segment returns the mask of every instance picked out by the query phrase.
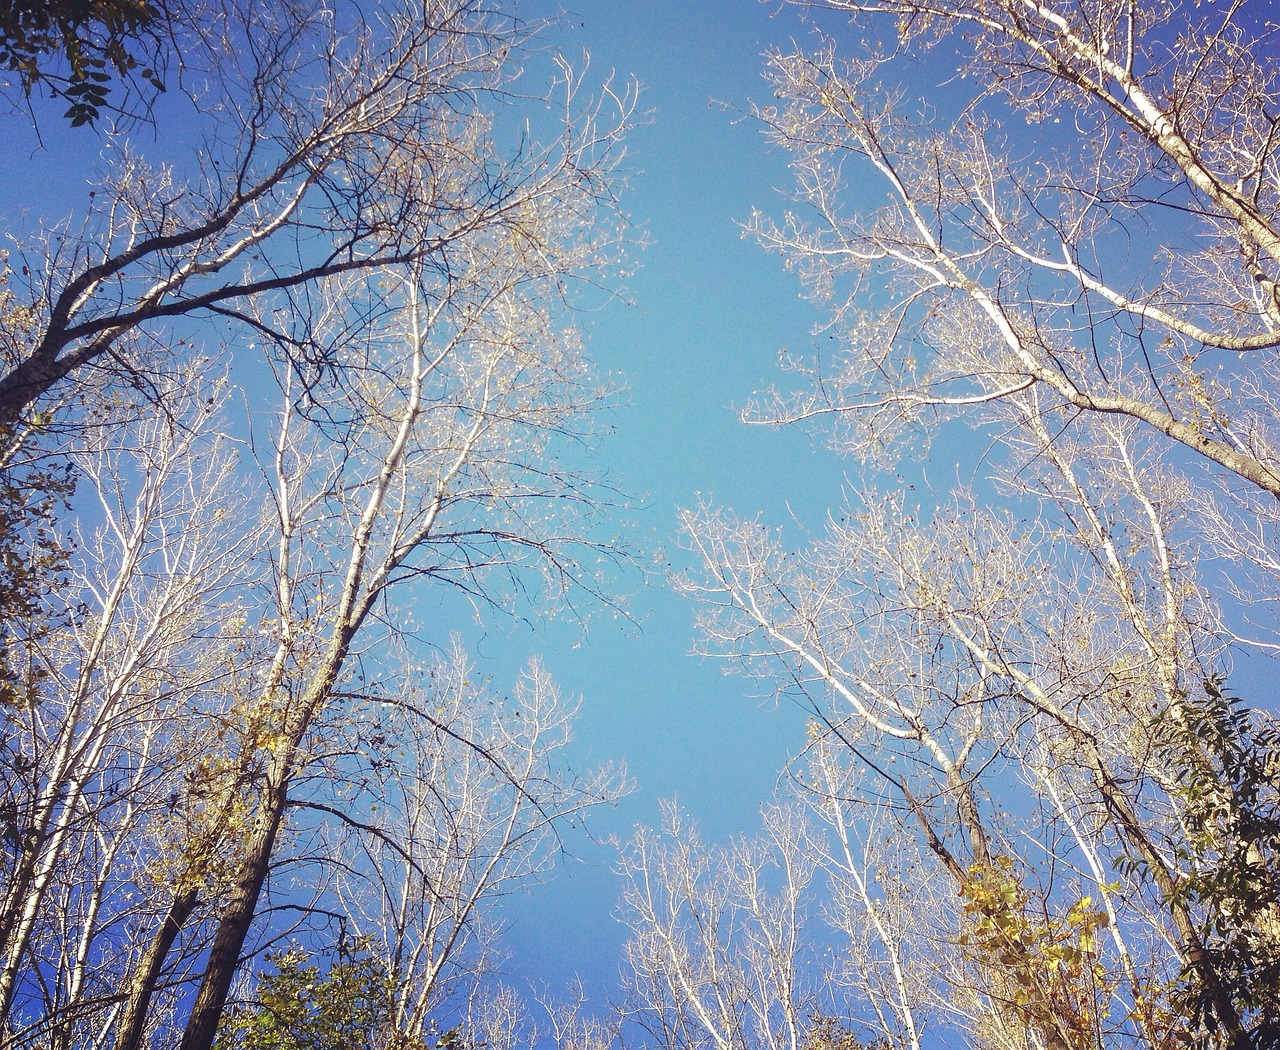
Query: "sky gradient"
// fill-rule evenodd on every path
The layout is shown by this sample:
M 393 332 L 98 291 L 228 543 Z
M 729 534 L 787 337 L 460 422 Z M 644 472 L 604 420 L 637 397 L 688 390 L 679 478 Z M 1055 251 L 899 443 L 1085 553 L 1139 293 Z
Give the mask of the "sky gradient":
M 635 541 L 654 558 L 653 573 L 637 591 L 633 574 L 626 583 L 636 624 L 593 622 L 584 642 L 491 633 L 477 651 L 492 666 L 542 650 L 549 669 L 567 689 L 584 697 L 575 751 L 582 762 L 625 761 L 637 788 L 616 810 L 590 820 L 593 835 L 627 837 L 637 823 L 656 823 L 661 799 L 676 797 L 712 842 L 753 831 L 787 759 L 804 745 L 804 714 L 759 696 L 759 684 L 726 674 L 721 664 L 692 656 L 694 608 L 664 584 L 663 573 L 688 566 L 677 528 L 677 512 L 704 498 L 786 528 L 794 539 L 801 529 L 818 529 L 845 485 L 847 465 L 800 431 L 743 426 L 735 409 L 777 378 L 780 350 L 807 351 L 822 312 L 800 297 L 797 280 L 740 229 L 754 207 L 780 211 L 789 176 L 784 155 L 769 149 L 749 106 L 768 97 L 762 53 L 809 34 L 792 9 L 740 0 L 641 3 L 600 0 L 577 3 L 548 37 L 570 57 L 589 51 L 592 78 L 633 76 L 640 82 L 644 121 L 628 138 L 632 177 L 625 208 L 649 241 L 625 290 L 626 303 L 614 303 L 586 319 L 589 354 L 627 391 L 599 457 L 614 482 L 634 497 Z M 513 912 L 512 972 L 557 989 L 577 971 L 599 995 L 615 981 L 625 929 L 611 915 L 620 887 L 610 870 L 613 849 L 574 838 L 555 878 Z

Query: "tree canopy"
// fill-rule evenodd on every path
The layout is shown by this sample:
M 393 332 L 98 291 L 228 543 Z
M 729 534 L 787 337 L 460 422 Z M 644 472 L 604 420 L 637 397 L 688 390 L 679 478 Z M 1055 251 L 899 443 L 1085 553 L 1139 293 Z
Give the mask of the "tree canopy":
M 803 735 L 754 834 L 720 836 L 674 800 L 615 844 L 626 949 L 615 1001 L 504 986 L 502 936 L 513 899 L 548 870 L 568 828 L 627 793 L 625 773 L 566 752 L 579 705 L 537 654 L 502 678 L 490 674 L 496 616 L 533 623 L 617 606 L 614 569 L 636 555 L 615 537 L 622 508 L 595 451 L 616 384 L 592 366 L 579 317 L 584 291 L 614 290 L 633 234 L 620 200 L 635 91 L 545 50 L 526 12 L 469 0 L 314 6 L 233 1 L 191 11 L 151 4 L 12 7 L 0 27 L 22 87 L 52 86 L 108 143 L 79 216 L 13 233 L 0 310 L 0 1045 L 24 1050 L 281 1048 L 651 1050 L 1266 1050 L 1280 1046 L 1280 727 L 1246 670 L 1279 650 L 1280 76 L 1272 27 L 1249 0 L 1198 5 L 1120 0 L 825 0 L 796 4 L 808 25 L 762 58 L 771 96 L 751 117 L 794 177 L 786 205 L 754 212 L 744 229 L 796 277 L 821 318 L 811 341 L 742 411 L 743 426 L 803 428 L 843 457 L 848 473 L 806 536 L 705 497 L 679 514 L 685 551 L 670 583 L 696 609 L 698 650 L 803 713 Z M 191 119 L 138 146 L 103 115 L 134 75 L 153 85 L 199 71 L 170 101 Z

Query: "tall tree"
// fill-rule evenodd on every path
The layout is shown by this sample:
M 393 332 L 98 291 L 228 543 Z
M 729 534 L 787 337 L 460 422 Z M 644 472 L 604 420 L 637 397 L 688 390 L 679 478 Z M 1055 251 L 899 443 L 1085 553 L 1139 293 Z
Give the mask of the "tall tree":
M 114 171 L 78 238 L 54 234 L 24 257 L 37 303 L 24 313 L 28 337 L 4 342 L 15 462 L 40 438 L 81 474 L 89 497 L 68 556 L 73 585 L 49 600 L 68 613 L 28 646 L 37 685 L 28 702 L 5 712 L 3 856 L 7 875 L 0 921 L 0 1011 L 6 1045 L 212 1045 L 243 956 L 278 932 L 271 876 L 296 835 L 317 833 L 324 784 L 359 773 L 359 755 L 328 749 L 355 701 L 383 705 L 408 694 L 400 653 L 442 636 L 412 627 L 409 584 L 458 587 L 477 604 L 504 607 L 529 596 L 549 607 L 600 596 L 600 565 L 620 553 L 596 531 L 604 491 L 562 457 L 562 446 L 586 436 L 606 391 L 593 375 L 569 318 L 575 282 L 606 275 L 618 252 L 617 163 L 632 99 L 607 89 L 592 103 L 563 63 L 551 97 L 558 111 L 543 146 L 529 134 L 503 148 L 495 115 L 524 27 L 499 13 L 466 2 L 384 7 L 368 26 L 282 7 L 228 7 L 207 27 L 209 128 L 202 169 L 189 180 L 128 155 Z M 473 741 L 518 795 L 498 870 L 513 875 L 540 830 L 588 805 L 594 796 L 539 784 L 542 739 L 527 746 L 524 772 L 490 740 Z M 303 911 L 334 907 L 333 866 L 322 859 L 293 878 L 315 894 Z M 457 711 L 426 722 L 462 746 L 472 729 Z M 221 364 L 202 340 L 222 337 L 234 332 Z M 416 868 L 406 895 L 435 887 Z M 201 310 L 220 319 L 216 332 L 195 325 Z M 482 897 L 493 873 L 457 894 Z M 182 333 L 152 326 L 182 316 Z
M 800 847 L 804 824 L 793 811 L 770 809 L 759 841 L 739 841 L 726 850 L 707 846 L 689 821 L 673 804 L 666 804 L 661 831 L 641 828 L 621 853 L 624 917 L 634 935 L 626 950 L 629 970 L 624 1014 L 649 1046 L 740 1050 L 756 1047 L 799 1047 L 815 1004 L 812 966 L 805 965 L 813 948 L 807 942 L 805 903 L 814 864 Z
M 506 697 L 481 688 L 475 667 L 458 648 L 432 663 L 422 688 L 400 696 L 351 698 L 363 718 L 342 717 L 353 745 L 367 771 L 363 777 L 322 778 L 317 785 L 325 794 L 304 803 L 342 821 L 325 852 L 341 861 L 334 877 L 349 935 L 366 946 L 388 981 L 390 1010 L 397 1031 L 424 1043 L 461 1022 L 463 1028 L 495 993 L 488 975 L 502 965 L 494 937 L 502 921 L 491 905 L 539 875 L 550 861 L 560 832 L 594 806 L 615 802 L 625 787 L 624 777 L 607 767 L 575 776 L 561 767 L 558 754 L 567 743 L 578 704 L 564 695 L 537 660 L 529 665 Z
M 861 54 L 842 54 L 843 31 L 769 60 L 776 103 L 759 111 L 769 136 L 792 155 L 797 207 L 776 223 L 759 213 L 750 225 L 830 308 L 831 353 L 792 363 L 804 378 L 794 391 L 763 395 L 746 415 L 753 422 L 828 422 L 834 447 L 881 467 L 966 423 L 987 428 L 985 466 L 997 484 L 938 498 L 881 495 L 868 485 L 804 551 L 788 551 L 776 534 L 709 506 L 687 516 L 688 535 L 706 570 L 687 582 L 704 607 L 706 650 L 773 676 L 812 706 L 817 734 L 861 770 L 857 786 L 839 791 L 812 781 L 816 808 L 844 798 L 862 823 L 909 833 L 958 892 L 962 907 L 921 926 L 955 939 L 957 966 L 937 976 L 937 1000 L 970 1005 L 951 1021 L 985 1044 L 1060 1048 L 1117 1041 L 1169 1046 L 1184 1032 L 1210 1045 L 1267 1044 L 1275 1020 L 1262 977 L 1237 967 L 1220 935 L 1237 905 L 1231 893 L 1199 891 L 1232 855 L 1252 857 L 1237 888 L 1255 896 L 1247 942 L 1269 959 L 1277 858 L 1266 832 L 1248 850 L 1231 829 L 1253 822 L 1237 788 L 1241 770 L 1273 767 L 1274 733 L 1267 715 L 1249 714 L 1233 734 L 1251 758 L 1228 768 L 1195 731 L 1233 634 L 1275 644 L 1260 609 L 1273 600 L 1279 466 L 1274 437 L 1277 238 L 1276 68 L 1266 61 L 1271 32 L 1246 2 L 1192 11 L 1180 5 L 913 2 L 831 2 L 813 17 L 851 15 L 868 44 Z M 903 104 L 902 60 L 923 63 L 977 87 L 959 98 L 954 83 L 921 106 Z M 901 1023 L 886 1038 L 910 1038 L 901 996 L 891 987 L 872 997 Z M 868 904 L 864 922 L 891 956 L 897 939 L 878 930 Z M 1219 605 L 1233 581 L 1249 603 Z M 1197 829 L 1202 805 L 1214 812 L 1212 831 Z
M 499 950 L 495 936 L 501 920 L 492 905 L 538 875 L 550 859 L 560 830 L 594 806 L 614 801 L 625 785 L 621 777 L 607 768 L 575 777 L 563 768 L 557 753 L 567 742 L 576 708 L 535 661 L 506 697 L 484 688 L 476 669 L 457 645 L 410 678 L 402 694 L 343 696 L 317 736 L 325 748 L 299 782 L 294 801 L 296 869 L 329 875 L 327 916 L 339 915 L 332 963 L 324 977 L 312 958 L 324 954 L 295 947 L 267 960 L 271 965 L 243 988 L 240 1002 L 222 1022 L 218 1047 L 275 1045 L 271 1039 L 305 1040 L 321 1030 L 328 1045 L 349 1045 L 342 1026 L 367 1025 L 388 1046 L 406 1049 L 443 1044 L 449 1031 L 465 1032 L 476 1046 L 484 1015 L 505 996 L 493 981 Z

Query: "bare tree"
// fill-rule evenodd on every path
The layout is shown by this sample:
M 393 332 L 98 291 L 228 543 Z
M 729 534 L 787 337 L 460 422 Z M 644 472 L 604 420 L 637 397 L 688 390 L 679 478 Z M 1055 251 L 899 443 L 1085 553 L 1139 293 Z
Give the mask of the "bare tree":
M 827 808 L 843 798 L 856 825 L 908 829 L 971 908 L 950 932 L 978 944 L 978 974 L 993 952 L 1013 968 L 1017 994 L 992 987 L 986 1001 L 998 1029 L 1051 1046 L 1069 1047 L 1080 1030 L 1101 1034 L 1124 1022 L 1094 1005 L 1086 1026 L 1077 994 L 1038 977 L 1046 962 L 1037 954 L 1009 956 L 973 933 L 1037 920 L 1041 925 L 1020 927 L 1035 944 L 1082 935 L 1090 941 L 1098 901 L 1105 911 L 1114 950 L 1079 979 L 1116 984 L 1107 1001 L 1130 1003 L 1120 1017 L 1141 1017 L 1141 1005 L 1182 971 L 1213 1000 L 1224 1028 L 1238 1021 L 1225 973 L 1205 943 L 1205 906 L 1179 892 L 1189 845 L 1178 824 L 1178 785 L 1161 766 L 1160 726 L 1184 720 L 1210 636 L 1203 635 L 1188 604 L 1191 567 L 1159 560 L 1173 545 L 1159 515 L 1144 538 L 1132 531 L 1121 548 L 1108 529 L 1072 533 L 1034 523 L 1026 528 L 965 501 L 929 520 L 916 520 L 897 498 L 869 495 L 808 550 L 791 554 L 763 528 L 712 511 L 689 519 L 689 530 L 711 574 L 690 586 L 709 609 L 703 622 L 708 651 L 782 680 L 811 706 L 821 737 L 843 748 L 871 784 L 847 793 L 833 789 L 830 771 L 807 784 Z M 1061 512 L 1102 521 L 1092 493 L 1080 486 L 1074 506 L 1060 491 Z M 901 995 L 889 985 L 873 1001 L 899 1014 Z M 1149 557 L 1167 570 L 1168 589 L 1151 585 Z M 1127 873 L 1119 897 L 1112 870 L 1118 862 Z M 876 941 L 889 950 L 896 943 L 876 930 Z
M 626 787 L 625 778 L 606 768 L 574 777 L 556 755 L 567 742 L 577 703 L 564 696 L 537 661 L 530 665 L 506 697 L 487 688 L 456 640 L 452 649 L 407 675 L 401 695 L 345 694 L 316 730 L 311 767 L 297 779 L 289 847 L 280 851 L 276 876 L 317 889 L 319 931 L 297 927 L 254 979 L 240 978 L 218 1045 L 250 1045 L 257 1025 L 276 1031 L 270 996 L 305 996 L 315 981 L 300 989 L 294 960 L 308 957 L 307 943 L 329 945 L 335 957 L 356 962 L 349 992 L 359 1003 L 331 1004 L 319 998 L 282 1027 L 296 1039 L 304 1028 L 364 1016 L 377 1046 L 415 1047 L 493 1043 L 506 1025 L 505 1039 L 520 1040 L 529 1028 L 526 1004 L 496 983 L 502 900 L 539 876 L 553 856 L 560 830 L 596 806 L 613 802 Z
M 312 731 L 337 694 L 349 691 L 354 664 L 380 634 L 370 617 L 401 579 L 438 579 L 495 602 L 507 590 L 501 577 L 520 587 L 532 587 L 531 571 L 541 575 L 543 600 L 594 584 L 582 569 L 582 553 L 592 547 L 581 527 L 595 507 L 587 480 L 557 466 L 549 442 L 570 432 L 594 399 L 573 332 L 561 332 L 546 305 L 580 250 L 595 251 L 578 243 L 571 196 L 542 202 L 545 237 L 537 253 L 513 252 L 504 230 L 479 232 L 470 242 L 466 269 L 434 285 L 419 273 L 377 289 L 380 304 L 399 301 L 386 329 L 359 330 L 357 345 L 344 344 L 349 381 L 329 386 L 322 401 L 286 360 L 276 364 L 286 405 L 269 455 L 276 547 L 270 628 L 275 645 L 250 706 L 263 773 L 244 816 L 244 834 L 183 1045 L 210 1044 L 259 900 L 289 806 L 293 781 L 309 771 Z M 349 340 L 347 307 L 360 293 L 344 280 L 329 291 L 338 338 Z
M 877 440 L 904 422 L 984 406 L 1036 388 L 1046 407 L 1065 417 L 1096 413 L 1138 420 L 1273 496 L 1280 490 L 1270 465 L 1266 393 L 1248 378 L 1266 372 L 1265 352 L 1280 340 L 1273 276 L 1278 254 L 1273 71 L 1255 59 L 1268 44 L 1249 35 L 1248 5 L 1239 3 L 1184 25 L 1175 6 L 1100 3 L 1085 6 L 835 2 L 824 8 L 898 15 L 904 52 L 970 30 L 963 73 L 986 88 L 952 131 L 907 117 L 887 103 L 881 56 L 843 59 L 827 41 L 816 52 L 772 56 L 771 76 L 782 105 L 760 112 L 775 140 L 793 152 L 803 213 L 778 226 L 758 215 L 755 227 L 765 242 L 791 256 L 819 295 L 836 297 L 836 325 L 848 349 L 817 391 L 784 409 L 787 418 L 835 412 L 844 430 Z M 840 193 L 858 159 L 882 181 L 891 202 L 872 217 L 850 215 Z M 1045 126 L 1044 144 L 1026 163 L 1016 163 L 1000 132 L 1006 120 Z M 1224 353 L 1251 362 L 1242 375 L 1219 374 Z M 893 300 L 868 310 L 860 292 L 888 287 Z M 1180 32 L 1204 46 L 1171 49 Z
M 845 57 L 834 39 L 769 59 L 777 104 L 759 110 L 770 137 L 792 154 L 798 209 L 775 222 L 758 213 L 750 225 L 831 309 L 832 354 L 793 364 L 805 379 L 797 392 L 765 394 L 745 413 L 751 422 L 829 422 L 835 447 L 881 465 L 943 433 L 954 418 L 988 427 L 986 459 L 1007 510 L 960 490 L 934 510 L 868 489 L 835 513 L 827 531 L 797 553 L 759 525 L 706 506 L 685 519 L 703 570 L 685 582 L 704 609 L 705 650 L 777 681 L 811 708 L 819 736 L 861 770 L 856 803 L 825 774 L 808 783 L 822 814 L 843 797 L 858 835 L 896 826 L 956 889 L 962 906 L 930 921 L 940 981 L 967 1037 L 1000 1046 L 1068 1048 L 1121 1041 L 1164 1046 L 1188 1025 L 1204 1043 L 1237 1046 L 1271 1038 L 1275 1006 L 1222 938 L 1235 894 L 1196 891 L 1234 850 L 1242 797 L 1209 748 L 1193 741 L 1242 612 L 1221 605 L 1212 562 L 1227 563 L 1248 602 L 1272 600 L 1279 465 L 1274 451 L 1276 310 L 1275 70 L 1263 60 L 1269 38 L 1243 3 L 1197 13 L 1164 4 L 832 3 L 809 6 L 852 15 L 879 43 Z M 922 110 L 903 103 L 898 58 L 931 60 L 958 52 L 957 76 L 978 86 L 961 104 L 943 92 Z M 1254 953 L 1274 954 L 1266 916 L 1276 893 L 1274 839 L 1265 832 L 1249 855 Z M 881 1026 L 890 1038 L 912 1040 L 914 1008 L 900 979 L 864 993 L 893 1024 Z M 899 940 L 863 910 L 892 970 Z M 842 866 L 855 891 L 877 869 L 866 862 Z M 1265 715 L 1256 736 L 1235 728 L 1265 751 L 1276 738 Z M 1196 824 L 1201 803 L 1220 814 L 1211 832 Z
M 661 830 L 641 829 L 621 852 L 624 916 L 634 935 L 627 948 L 629 994 L 623 1011 L 626 1021 L 644 1033 L 645 1041 L 661 1047 L 706 1047 L 721 1050 L 801 1046 L 812 1000 L 806 984 L 805 896 L 814 867 L 798 844 L 803 829 L 796 813 L 777 809 L 766 814 L 766 832 L 756 841 L 741 840 L 725 850 L 708 846 L 675 804 L 667 803 Z
M 931 940 L 954 934 L 956 913 L 954 892 L 929 875 L 907 833 L 885 812 L 886 825 L 867 825 L 855 800 L 868 786 L 844 744 L 815 722 L 807 755 L 795 763 L 797 796 L 764 809 L 763 830 L 724 847 L 706 843 L 684 815 L 668 804 L 661 829 L 642 828 L 621 850 L 624 920 L 631 929 L 623 1005 L 624 1035 L 657 1047 L 788 1047 L 818 1050 L 842 1046 L 919 1047 L 926 1026 L 953 1009 L 944 996 L 945 984 Z
M 592 807 L 617 801 L 626 780 L 608 768 L 575 777 L 557 767 L 557 753 L 567 742 L 577 703 L 564 696 L 539 663 L 532 663 L 507 697 L 485 692 L 471 663 L 457 647 L 428 668 L 423 687 L 398 697 L 353 698 L 354 710 L 343 717 L 364 771 L 358 778 L 343 759 L 346 776 L 319 780 L 318 787 L 336 795 L 298 801 L 337 825 L 325 854 L 341 860 L 336 880 L 348 934 L 371 946 L 388 973 L 397 1030 L 420 1042 L 452 1017 L 470 1017 L 470 1001 L 485 998 L 499 920 L 492 905 L 542 873 L 553 854 L 559 832 Z
M 394 656 L 430 639 L 392 599 L 410 583 L 456 586 L 479 606 L 509 607 L 531 595 L 548 608 L 602 597 L 601 567 L 621 554 L 596 528 L 607 494 L 561 456 L 590 433 L 590 412 L 606 397 L 567 318 L 575 282 L 599 278 L 615 263 L 620 233 L 612 198 L 630 96 L 582 97 L 576 75 L 562 63 L 551 101 L 560 108 L 547 146 L 530 137 L 504 155 L 480 99 L 515 72 L 503 63 L 520 27 L 468 3 L 387 10 L 353 36 L 326 14 L 252 7 L 214 23 L 211 110 L 228 138 L 210 140 L 206 179 L 179 186 L 173 173 L 126 159 L 80 239 L 51 235 L 47 260 L 26 264 L 50 292 L 24 329 L 38 338 L 7 340 L 15 455 L 48 430 L 46 415 L 19 415 L 73 369 L 106 355 L 125 365 L 129 388 L 114 374 L 64 384 L 65 404 L 41 409 L 69 425 L 66 456 L 93 484 L 106 525 L 86 529 L 72 565 L 82 587 L 59 597 L 73 613 L 32 657 L 47 670 L 48 689 L 5 717 L 6 885 L 0 935 L 5 1045 L 172 1045 L 210 1047 L 242 957 L 281 933 L 270 881 L 328 779 L 344 777 L 323 737 L 360 696 L 379 704 L 407 695 Z M 468 876 L 450 944 L 432 946 L 429 964 L 442 968 L 494 880 L 515 873 L 546 829 L 617 789 L 608 782 L 531 790 L 545 743 L 516 735 L 523 773 L 493 739 L 471 742 L 517 790 L 495 868 Z M 152 323 L 205 309 L 252 334 L 226 367 L 243 386 L 233 399 L 198 378 L 211 366 L 189 340 L 151 347 Z M 424 723 L 462 747 L 484 724 L 455 725 L 424 712 Z M 332 899 L 332 874 L 314 883 L 311 910 Z M 425 1004 L 404 1002 L 405 1024 L 423 1026 Z M 549 724 L 564 726 L 539 673 Z
M 248 501 L 231 489 L 234 444 L 212 425 L 226 393 L 180 373 L 166 392 L 173 415 L 157 418 L 144 413 L 77 453 L 76 463 L 96 502 L 81 505 L 85 520 L 99 522 L 73 538 L 78 557 L 58 598 L 70 612 L 28 657 L 44 669 L 39 702 L 8 712 L 3 733 L 6 794 L 5 885 L 0 921 L 4 1017 L 14 1040 L 29 1026 L 35 1039 L 48 1025 L 53 1046 L 78 1045 L 72 1034 L 100 1027 L 131 956 L 130 935 L 151 905 L 161 868 L 174 860 L 158 855 L 165 838 L 174 850 L 193 829 L 176 827 L 175 804 L 188 774 L 204 760 L 200 734 L 225 713 L 219 695 L 237 641 L 224 625 L 247 585 L 242 562 L 256 543 Z M 45 976 L 43 1008 L 34 1015 L 29 1006 L 37 974 Z
M 192 159 L 149 159 L 120 137 L 109 140 L 113 157 L 79 227 L 51 231 L 22 252 L 28 303 L 39 319 L 32 340 L 8 350 L 0 385 L 0 420 L 10 427 L 62 380 L 91 364 L 114 374 L 109 387 L 148 382 L 136 346 L 184 338 L 173 325 L 181 318 L 223 318 L 273 333 L 272 314 L 252 306 L 270 296 L 275 309 L 307 314 L 309 293 L 325 277 L 411 263 L 445 276 L 455 267 L 451 246 L 478 230 L 503 228 L 517 245 L 530 234 L 524 210 L 572 179 L 604 198 L 612 192 L 593 167 L 597 149 L 609 146 L 578 122 L 565 126 L 562 139 L 541 147 L 529 142 L 513 157 L 499 157 L 477 97 L 495 97 L 517 73 L 512 55 L 530 31 L 515 18 L 467 0 L 428 1 L 377 8 L 372 21 L 355 5 L 339 5 L 318 14 L 311 4 L 214 3 L 191 21 L 190 37 L 174 44 L 199 111 L 191 117 L 200 139 Z

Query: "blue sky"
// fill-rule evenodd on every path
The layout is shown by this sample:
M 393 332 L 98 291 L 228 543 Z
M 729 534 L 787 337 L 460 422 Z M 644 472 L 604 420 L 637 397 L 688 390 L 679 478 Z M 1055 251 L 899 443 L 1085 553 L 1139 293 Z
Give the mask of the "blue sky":
M 785 529 L 790 548 L 805 546 L 805 531 L 821 531 L 826 513 L 866 479 L 861 465 L 839 459 L 803 432 L 743 426 L 735 412 L 754 392 L 780 380 L 779 351 L 809 352 L 824 311 L 801 298 L 797 280 L 742 232 L 739 225 L 757 207 L 776 212 L 786 207 L 787 157 L 770 149 L 749 111 L 753 101 L 768 100 L 763 53 L 811 36 L 796 8 L 771 0 L 525 0 L 521 11 L 531 20 L 560 17 L 541 40 L 579 65 L 590 54 L 586 90 L 608 77 L 639 80 L 642 120 L 629 137 L 630 188 L 624 203 L 646 243 L 619 299 L 594 306 L 582 319 L 591 356 L 624 392 L 605 422 L 614 432 L 591 453 L 599 470 L 632 501 L 620 520 L 646 569 L 624 573 L 618 583 L 632 619 L 598 616 L 584 634 L 576 625 L 514 623 L 492 620 L 478 627 L 464 602 L 427 593 L 422 601 L 446 630 L 460 627 L 481 672 L 503 691 L 530 657 L 538 654 L 565 690 L 584 698 L 571 761 L 580 768 L 607 761 L 626 764 L 637 788 L 613 810 L 593 815 L 588 835 L 569 834 L 552 879 L 503 902 L 512 979 L 557 996 L 579 975 L 597 1005 L 616 989 L 626 929 L 613 917 L 619 893 L 609 838 L 627 838 L 637 824 L 658 821 L 660 799 L 676 797 L 712 843 L 752 832 L 785 764 L 805 743 L 803 711 L 758 695 L 763 685 L 727 674 L 721 664 L 692 656 L 694 609 L 666 584 L 687 562 L 676 527 L 678 512 L 704 498 Z M 22 225 L 13 202 L 33 203 L 32 220 L 84 201 L 83 178 L 102 142 L 53 120 L 44 124 L 45 149 L 37 150 L 14 118 L 10 148 L 0 159 L 0 183 L 17 189 L 6 209 L 9 226 Z M 953 114 L 963 91 L 944 55 L 915 64 L 913 88 Z M 981 485 L 982 440 L 963 441 L 964 423 L 947 432 L 948 458 L 928 467 L 939 483 L 959 458 Z M 840 17 L 815 13 L 823 28 L 854 49 Z M 543 90 L 540 56 L 533 57 L 524 87 L 533 96 Z
M 628 137 L 632 179 L 626 207 L 649 241 L 626 288 L 627 304 L 616 303 L 587 318 L 588 349 L 601 368 L 619 378 L 628 391 L 599 456 L 614 480 L 636 499 L 637 541 L 678 568 L 686 562 L 676 531 L 677 511 L 703 497 L 794 530 L 820 528 L 827 508 L 838 502 L 848 466 L 802 433 L 743 426 L 733 410 L 777 377 L 779 350 L 806 351 L 821 313 L 799 296 L 799 283 L 778 262 L 740 232 L 753 207 L 780 208 L 789 178 L 785 157 L 769 148 L 747 108 L 767 96 L 762 52 L 808 34 L 791 9 L 744 0 L 702 0 L 698 3 L 597 0 L 577 3 L 549 38 L 569 56 L 589 50 L 592 76 L 636 76 L 648 119 Z M 496 631 L 477 649 L 495 667 L 543 650 L 549 668 L 568 690 L 584 695 L 575 751 L 582 761 L 625 760 L 638 788 L 617 810 L 591 820 L 594 835 L 627 837 L 637 822 L 657 822 L 659 799 L 676 796 L 712 841 L 755 830 L 760 805 L 771 795 L 783 764 L 804 742 L 802 713 L 756 698 L 756 683 L 726 675 L 721 665 L 691 656 L 694 609 L 654 577 L 629 599 L 636 627 L 607 620 L 593 624 L 581 646 Z M 610 917 L 619 888 L 609 869 L 612 850 L 575 839 L 554 881 L 538 890 L 512 917 L 513 971 L 556 988 L 577 971 L 599 992 L 613 984 L 625 931 Z

